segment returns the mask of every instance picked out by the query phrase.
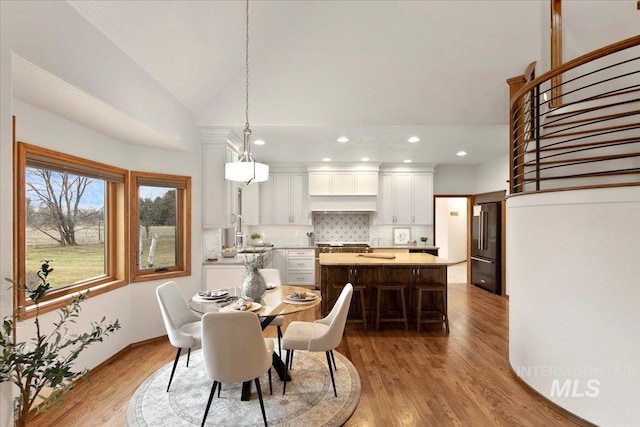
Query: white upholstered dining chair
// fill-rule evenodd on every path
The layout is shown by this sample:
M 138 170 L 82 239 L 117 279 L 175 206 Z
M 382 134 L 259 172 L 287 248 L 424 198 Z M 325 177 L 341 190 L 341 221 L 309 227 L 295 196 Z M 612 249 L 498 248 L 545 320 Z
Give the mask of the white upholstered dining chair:
M 220 388 L 222 382 L 229 383 L 236 383 L 254 380 L 261 408 L 264 423 L 267 427 L 267 422 L 259 378 L 264 372 L 269 372 L 269 380 L 270 390 L 272 394 L 271 374 L 270 370 L 274 346 L 272 340 L 263 337 L 259 319 L 254 313 L 238 311 L 239 312 L 207 312 L 202 318 L 202 347 L 205 371 L 213 383 L 202 421 L 204 427 L 216 388 Z
M 289 324 L 284 334 L 282 342 L 283 348 L 287 351 L 285 365 L 285 371 L 283 391 L 285 395 L 288 372 L 294 350 L 305 350 L 315 352 L 325 351 L 335 396 L 337 395 L 332 365 L 333 351 L 340 343 L 344 330 L 353 292 L 353 287 L 351 283 L 347 283 L 342 290 L 330 313 L 324 318 L 311 322 L 294 321 Z
M 184 348 L 188 349 L 187 362 L 187 368 L 189 363 L 191 348 L 198 348 L 201 344 L 201 322 L 199 317 L 189 308 L 188 304 L 175 281 L 170 281 L 161 285 L 156 288 L 156 294 L 165 326 L 170 343 L 175 347 L 177 347 L 177 351 L 167 389 L 168 393 L 182 349 Z
M 279 269 L 274 269 L 260 269 L 259 271 L 265 280 L 267 284 L 281 285 L 282 283 Z M 268 326 L 275 326 L 277 329 L 278 346 L 279 350 L 279 355 L 282 355 L 282 327 L 284 323 L 284 316 L 276 316 L 269 324 Z

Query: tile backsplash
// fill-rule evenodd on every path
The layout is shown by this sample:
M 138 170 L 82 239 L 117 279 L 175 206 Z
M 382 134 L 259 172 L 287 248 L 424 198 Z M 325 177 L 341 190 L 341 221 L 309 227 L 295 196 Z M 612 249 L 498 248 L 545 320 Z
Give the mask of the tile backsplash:
M 369 243 L 370 213 L 316 213 L 312 215 L 316 242 L 340 242 L 363 243 Z

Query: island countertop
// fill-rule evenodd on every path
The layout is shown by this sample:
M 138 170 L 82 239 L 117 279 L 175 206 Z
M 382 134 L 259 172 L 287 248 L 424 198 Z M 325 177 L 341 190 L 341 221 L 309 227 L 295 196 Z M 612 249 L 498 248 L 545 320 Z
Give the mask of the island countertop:
M 369 254 L 343 253 L 323 253 L 319 254 L 319 262 L 321 266 L 341 266 L 356 265 L 389 266 L 417 265 L 422 266 L 443 266 L 454 265 L 449 260 L 424 253 L 391 253 L 378 252 Z

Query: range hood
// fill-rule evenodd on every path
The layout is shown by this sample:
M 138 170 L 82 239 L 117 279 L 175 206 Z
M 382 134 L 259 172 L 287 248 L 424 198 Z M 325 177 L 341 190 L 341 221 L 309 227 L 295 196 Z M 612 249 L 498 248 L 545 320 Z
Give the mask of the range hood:
M 309 209 L 314 212 L 374 212 L 377 208 L 377 196 L 357 196 L 352 195 L 348 196 L 309 196 Z

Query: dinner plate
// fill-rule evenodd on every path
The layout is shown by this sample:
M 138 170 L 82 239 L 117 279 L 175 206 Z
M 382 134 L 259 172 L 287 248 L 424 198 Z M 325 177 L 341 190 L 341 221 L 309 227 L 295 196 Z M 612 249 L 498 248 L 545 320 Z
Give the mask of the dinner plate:
M 224 290 L 219 290 L 215 291 L 211 291 L 210 296 L 216 298 L 226 297 L 229 293 L 228 291 Z
M 250 308 L 246 310 L 242 310 L 247 311 L 254 312 L 260 309 L 263 306 L 259 303 L 253 302 Z M 229 305 L 224 307 L 222 310 L 226 311 L 243 311 L 241 310 L 237 309 L 235 303 Z
M 298 298 L 293 295 L 295 294 L 288 294 L 286 295 L 286 299 L 297 302 L 309 302 L 315 300 L 316 296 L 316 294 L 311 293 L 307 293 L 305 297 L 303 298 Z

